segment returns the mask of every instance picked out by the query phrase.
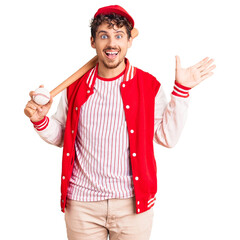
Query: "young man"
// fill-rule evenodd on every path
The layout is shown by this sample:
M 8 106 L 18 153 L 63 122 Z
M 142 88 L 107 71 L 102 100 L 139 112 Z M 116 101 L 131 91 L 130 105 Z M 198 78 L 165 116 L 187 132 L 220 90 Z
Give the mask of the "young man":
M 180 59 L 176 55 L 176 76 L 174 89 L 171 95 L 171 101 L 167 103 L 161 84 L 152 75 L 132 66 L 126 56 L 127 50 L 132 44 L 131 31 L 134 26 L 134 20 L 121 6 L 108 6 L 99 9 L 92 20 L 91 27 L 91 46 L 97 50 L 98 64 L 80 79 L 64 90 L 57 111 L 55 115 L 50 118 L 46 116 L 52 104 L 52 100 L 44 106 L 39 106 L 31 100 L 25 108 L 37 109 L 36 113 L 30 118 L 38 134 L 48 143 L 63 147 L 61 198 L 61 204 L 62 210 L 65 214 L 68 238 L 71 240 L 76 239 L 91 239 L 106 240 L 109 234 L 111 240 L 117 239 L 136 240 L 146 240 L 150 238 L 153 216 L 153 206 L 156 200 L 157 184 L 156 164 L 153 149 L 153 141 L 166 147 L 172 147 L 177 143 L 185 122 L 188 105 L 189 90 L 211 75 L 215 65 L 210 66 L 213 61 L 206 58 L 195 65 L 186 69 L 181 68 Z M 35 92 L 30 92 L 31 99 Z

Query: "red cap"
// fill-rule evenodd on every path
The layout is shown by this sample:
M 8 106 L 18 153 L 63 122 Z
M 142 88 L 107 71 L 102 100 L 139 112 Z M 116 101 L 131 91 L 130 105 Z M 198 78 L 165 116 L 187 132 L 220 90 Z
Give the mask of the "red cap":
M 114 13 L 118 14 L 124 17 L 126 17 L 126 18 L 132 25 L 133 28 L 134 26 L 134 21 L 133 19 L 128 13 L 125 9 L 118 5 L 111 5 L 109 6 L 104 7 L 97 9 L 99 10 L 95 13 L 94 18 L 95 18 L 99 15 L 101 14 L 106 15 L 110 15 L 108 14 Z

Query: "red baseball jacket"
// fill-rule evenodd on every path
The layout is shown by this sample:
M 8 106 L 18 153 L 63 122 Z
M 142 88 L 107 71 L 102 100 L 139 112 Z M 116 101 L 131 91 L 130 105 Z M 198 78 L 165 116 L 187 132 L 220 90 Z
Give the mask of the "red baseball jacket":
M 157 191 L 157 171 L 153 145 L 154 138 L 158 143 L 168 147 L 175 145 L 183 127 L 186 117 L 188 90 L 190 89 L 175 83 L 171 101 L 168 106 L 161 92 L 159 103 L 155 105 L 155 96 L 159 92 L 160 84 L 155 77 L 137 68 L 130 66 L 128 59 L 123 82 L 120 87 L 129 137 L 130 155 L 136 204 L 136 213 L 141 213 L 150 209 L 154 204 L 156 199 L 155 195 Z M 64 213 L 67 199 L 67 190 L 72 173 L 75 156 L 75 140 L 77 132 L 81 106 L 87 101 L 90 95 L 94 93 L 94 85 L 97 73 L 97 66 L 85 74 L 84 76 L 67 88 L 67 98 L 65 102 L 63 97 L 60 102 L 58 110 L 54 117 L 50 119 L 46 116 L 42 121 L 33 124 L 37 132 L 47 142 L 61 147 L 64 134 L 62 165 L 61 188 L 61 209 Z M 161 115 L 158 120 L 154 115 L 155 111 L 155 106 Z
M 160 84 L 153 76 L 138 69 L 135 69 L 134 76 L 131 80 L 127 81 L 127 74 L 125 74 L 125 78 L 121 84 L 121 91 L 128 130 L 129 138 L 131 162 L 135 195 L 137 209 L 136 212 L 139 213 L 146 211 L 153 205 L 149 204 L 154 200 L 157 189 L 157 185 L 156 164 L 154 156 L 153 147 L 154 123 L 154 111 L 155 95 L 157 94 Z M 75 155 L 75 150 L 74 146 L 78 125 L 80 109 L 83 103 L 87 101 L 88 97 L 93 93 L 93 87 L 96 79 L 95 75 L 92 79 L 92 83 L 89 81 L 91 78 L 90 74 L 97 74 L 96 68 L 94 71 L 90 71 L 86 74 L 81 79 L 70 86 L 67 93 L 68 99 L 68 112 L 65 131 L 62 165 L 62 181 L 61 190 L 62 194 L 61 201 L 61 207 L 63 212 L 65 208 L 68 184 L 71 177 Z M 126 71 L 130 70 L 128 64 Z

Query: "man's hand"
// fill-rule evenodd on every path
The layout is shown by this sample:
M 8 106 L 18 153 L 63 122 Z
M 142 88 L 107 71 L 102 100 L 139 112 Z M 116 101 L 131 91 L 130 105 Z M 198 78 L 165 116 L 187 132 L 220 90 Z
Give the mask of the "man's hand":
M 181 67 L 180 59 L 179 56 L 175 56 L 176 58 L 176 63 L 175 80 L 182 85 L 191 88 L 195 87 L 197 85 L 207 78 L 213 75 L 213 72 L 210 72 L 217 66 L 215 65 L 210 65 L 212 64 L 214 60 L 207 57 L 203 59 L 203 60 L 192 66 L 185 69 Z
M 27 116 L 29 117 L 31 121 L 36 122 L 41 121 L 47 114 L 50 109 L 51 105 L 52 105 L 53 99 L 54 98 L 50 97 L 50 101 L 45 105 L 39 105 L 34 102 L 33 97 L 35 93 L 34 91 L 31 91 L 29 94 L 31 98 L 31 99 L 27 104 L 25 108 L 25 110 L 28 109 L 32 114 L 31 116 Z M 42 84 L 40 87 L 44 87 Z

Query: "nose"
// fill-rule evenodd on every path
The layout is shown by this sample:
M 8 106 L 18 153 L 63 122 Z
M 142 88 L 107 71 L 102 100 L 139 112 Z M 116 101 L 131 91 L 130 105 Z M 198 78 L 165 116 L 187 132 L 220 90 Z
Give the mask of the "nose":
M 117 45 L 115 36 L 111 36 L 109 37 L 108 46 L 110 48 L 117 48 Z

